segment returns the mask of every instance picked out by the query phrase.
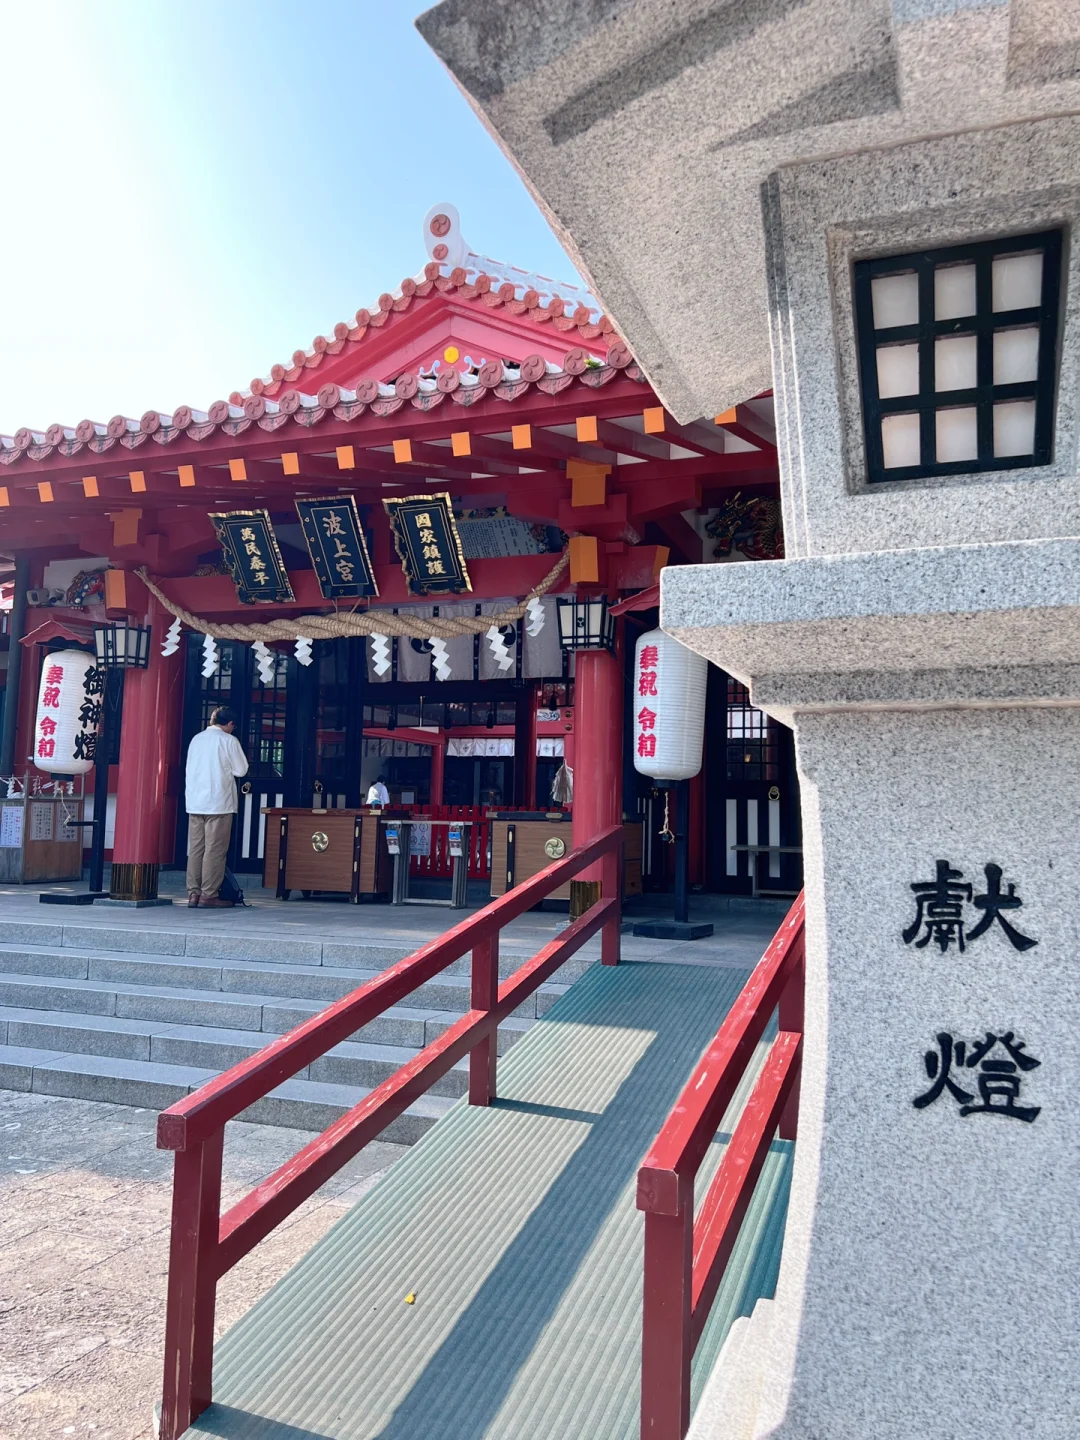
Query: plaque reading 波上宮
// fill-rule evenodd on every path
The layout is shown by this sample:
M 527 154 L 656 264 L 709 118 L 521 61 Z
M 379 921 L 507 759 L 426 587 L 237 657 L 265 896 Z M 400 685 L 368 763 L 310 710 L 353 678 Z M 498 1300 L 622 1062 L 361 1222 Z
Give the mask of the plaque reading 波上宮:
M 463 593 L 472 589 L 448 493 L 383 500 L 410 593 L 420 595 Z
M 913 1099 L 914 1108 L 925 1109 L 947 1093 L 958 1104 L 960 1117 L 981 1114 L 995 1115 L 1032 1123 L 1042 1107 L 1018 1104 L 1024 1075 L 1040 1066 L 1042 1062 L 1026 1052 L 1026 1046 L 1011 1030 L 999 1035 L 987 1030 L 984 1038 L 969 1044 L 945 1031 L 936 1035 L 937 1049 L 927 1051 L 924 1058 L 926 1074 L 932 1083 L 927 1090 Z M 975 1090 L 967 1088 L 974 1082 Z M 976 1072 L 971 1077 L 965 1071 Z
M 268 510 L 256 510 L 209 514 L 221 546 L 241 604 L 293 602 L 294 596 Z
M 976 894 L 973 884 L 965 880 L 962 871 L 952 868 L 947 860 L 937 860 L 934 880 L 914 883 L 909 887 L 916 897 L 916 914 L 909 926 L 901 932 L 904 942 L 923 949 L 933 941 L 943 954 L 955 943 L 960 953 L 965 950 L 966 944 L 981 937 L 996 922 L 1015 949 L 1022 952 L 1037 944 L 1036 940 L 1020 932 L 1006 917 L 1005 912 L 1017 912 L 1024 903 L 1015 892 L 1015 884 L 1010 882 L 1003 894 L 1001 887 L 1003 868 L 990 862 L 984 866 L 986 888 L 984 893 Z M 969 922 L 968 905 L 976 912 L 977 918 Z
M 308 550 L 323 596 L 328 599 L 361 598 L 378 593 L 356 502 L 352 496 L 296 500 L 296 506 Z

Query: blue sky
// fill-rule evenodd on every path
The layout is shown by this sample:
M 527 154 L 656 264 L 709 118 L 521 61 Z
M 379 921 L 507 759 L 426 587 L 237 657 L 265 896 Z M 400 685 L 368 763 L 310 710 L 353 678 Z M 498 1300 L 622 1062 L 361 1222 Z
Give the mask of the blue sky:
M 178 406 L 204 407 L 250 381 L 421 268 L 426 258 L 420 223 L 430 204 L 447 199 L 458 206 L 465 236 L 476 251 L 572 282 L 577 274 L 517 176 L 412 26 L 423 0 L 319 0 L 318 4 L 230 0 L 94 0 L 0 6 L 0 52 L 5 58 L 0 97 L 5 213 L 0 232 L 0 433 Z

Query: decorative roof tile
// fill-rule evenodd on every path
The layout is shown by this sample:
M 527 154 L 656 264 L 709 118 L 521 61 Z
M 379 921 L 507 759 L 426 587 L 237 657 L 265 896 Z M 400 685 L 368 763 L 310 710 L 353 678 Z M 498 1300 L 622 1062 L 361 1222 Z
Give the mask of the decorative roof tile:
M 106 428 L 84 422 L 73 431 L 52 427 L 62 435 L 58 443 L 49 443 L 48 435 L 23 429 L 13 437 L 0 436 L 0 468 L 17 464 L 24 456 L 40 461 L 57 452 L 69 457 L 83 450 L 102 455 L 117 444 L 132 450 L 150 440 L 166 446 L 183 435 L 199 443 L 219 432 L 235 437 L 254 425 L 272 432 L 291 422 L 310 429 L 332 415 L 341 420 L 354 420 L 366 411 L 384 419 L 407 405 L 424 412 L 448 400 L 466 408 L 490 396 L 511 403 L 533 389 L 554 396 L 577 382 L 593 389 L 604 386 L 620 374 L 645 384 L 645 378 L 624 344 L 612 345 L 607 361 L 600 364 L 579 347 L 567 353 L 562 368 L 551 365 L 536 353 L 516 367 L 497 361 L 487 362 L 475 376 L 448 369 L 434 381 L 422 379 L 412 388 L 414 376 L 402 377 L 392 386 L 372 377 L 359 380 L 354 391 L 329 382 L 313 395 L 294 387 L 281 390 L 275 398 L 252 393 L 239 405 L 217 400 L 206 413 L 182 405 L 171 415 L 149 411 L 140 421 L 117 415 Z

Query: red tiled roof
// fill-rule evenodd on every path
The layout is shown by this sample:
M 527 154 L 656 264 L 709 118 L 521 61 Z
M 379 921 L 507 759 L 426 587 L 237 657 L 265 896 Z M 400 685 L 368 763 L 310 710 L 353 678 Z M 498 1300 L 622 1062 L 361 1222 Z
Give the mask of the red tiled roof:
M 275 363 L 267 377 L 253 379 L 247 393 L 275 395 L 285 386 L 297 383 L 306 370 L 316 370 L 327 358 L 341 353 L 347 345 L 356 344 L 393 321 L 395 316 L 410 309 L 417 300 L 441 293 L 458 300 L 471 301 L 489 310 L 498 308 L 567 334 L 575 331 L 577 339 L 605 347 L 616 339 L 614 323 L 593 304 L 585 303 L 593 298 L 582 291 L 575 306 L 562 295 L 538 288 L 543 278 L 488 262 L 490 270 L 480 268 L 480 264 L 453 267 L 447 274 L 437 260 L 428 262 L 421 277 L 403 279 L 396 293 L 381 294 L 374 309 L 358 309 L 353 323 L 339 321 L 330 335 L 316 336 L 309 351 L 295 350 L 289 366 Z M 234 392 L 229 401 L 242 404 L 244 392 Z M 479 262 L 479 257 L 469 256 L 469 260 Z
M 554 396 L 575 383 L 599 389 L 620 373 L 643 383 L 645 378 L 625 343 L 617 338 L 609 344 L 605 361 L 599 364 L 583 347 L 568 350 L 561 369 L 551 367 L 539 353 L 528 356 L 516 368 L 497 359 L 485 363 L 475 376 L 448 369 L 433 380 L 406 372 L 391 386 L 372 378 L 360 380 L 352 391 L 328 381 L 313 396 L 295 388 L 281 389 L 275 399 L 265 391 L 217 401 L 204 413 L 183 405 L 170 415 L 150 410 L 138 420 L 118 415 L 105 424 L 84 419 L 73 428 L 54 423 L 44 433 L 21 428 L 13 437 L 0 436 L 0 465 L 11 466 L 24 457 L 39 462 L 54 453 L 70 457 L 83 450 L 100 455 L 119 445 L 132 450 L 151 440 L 166 445 L 183 435 L 200 442 L 219 432 L 236 437 L 254 425 L 270 433 L 293 424 L 309 429 L 332 415 L 340 420 L 353 420 L 367 411 L 383 419 L 408 406 L 427 412 L 446 402 L 466 408 L 487 395 L 512 403 L 533 389 Z

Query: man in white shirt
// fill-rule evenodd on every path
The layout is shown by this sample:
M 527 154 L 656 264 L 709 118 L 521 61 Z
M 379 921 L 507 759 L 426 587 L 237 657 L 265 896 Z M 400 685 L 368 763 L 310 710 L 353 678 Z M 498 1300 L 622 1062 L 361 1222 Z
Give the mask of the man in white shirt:
M 390 799 L 384 776 L 380 775 L 377 779 L 369 788 L 367 795 L 367 805 L 385 808 L 389 805 Z
M 237 810 L 236 778 L 247 774 L 248 764 L 242 746 L 233 733 L 237 716 L 229 707 L 218 707 L 212 714 L 207 729 L 195 736 L 188 749 L 186 769 L 186 807 L 189 817 L 187 883 L 189 907 L 228 908 L 234 902 L 221 899 L 218 894 L 224 877 L 234 815 Z

